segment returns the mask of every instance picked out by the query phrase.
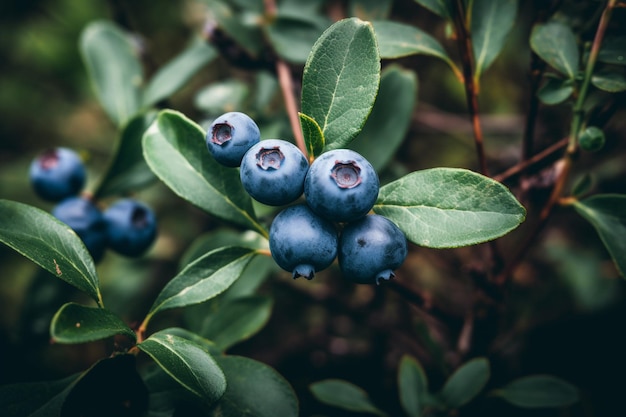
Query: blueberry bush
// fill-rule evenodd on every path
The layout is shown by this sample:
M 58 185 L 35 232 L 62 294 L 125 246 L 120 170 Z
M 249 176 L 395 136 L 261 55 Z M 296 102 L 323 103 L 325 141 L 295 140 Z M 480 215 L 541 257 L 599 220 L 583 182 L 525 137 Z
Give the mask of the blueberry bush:
M 1 144 L 0 255 L 3 264 L 0 416 L 303 416 L 610 415 L 621 402 L 614 380 L 626 370 L 617 336 L 624 313 L 626 210 L 623 143 L 626 81 L 626 5 L 623 1 L 363 0 L 195 0 L 186 2 L 100 1 L 79 6 L 66 0 L 56 6 L 37 0 L 35 11 L 15 5 L 6 7 L 11 36 L 0 42 L 16 47 L 8 62 L 32 59 L 30 71 L 7 71 L 0 99 L 7 139 Z M 70 33 L 67 47 L 48 25 L 58 20 Z M 42 91 L 22 82 L 30 75 Z

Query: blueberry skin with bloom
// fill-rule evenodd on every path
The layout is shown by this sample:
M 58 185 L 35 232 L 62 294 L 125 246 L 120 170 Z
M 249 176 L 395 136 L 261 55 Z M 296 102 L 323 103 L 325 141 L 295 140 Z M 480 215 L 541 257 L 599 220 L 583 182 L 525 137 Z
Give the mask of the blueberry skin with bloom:
M 107 244 L 107 240 L 106 223 L 101 211 L 94 205 L 92 201 L 82 197 L 69 197 L 54 207 L 52 213 L 56 218 L 69 226 L 81 239 L 93 258 L 96 262 L 100 260 L 104 254 Z
M 215 119 L 208 129 L 206 139 L 206 144 L 209 151 L 218 163 L 228 167 L 238 167 L 244 155 L 249 148 L 260 141 L 260 132 L 256 123 L 246 114 L 239 112 L 228 112 Z
M 85 184 L 86 176 L 86 171 L 83 162 L 77 153 L 72 150 L 67 148 L 60 147 L 47 150 L 35 158 L 31 163 L 29 172 L 31 183 L 36 193 L 42 198 L 49 201 L 58 202 L 68 197 L 76 195 L 81 191 Z
M 338 259 L 340 268 L 343 276 L 346 280 L 357 283 L 369 284 L 374 283 L 378 284 L 381 279 L 388 280 L 396 275 L 392 272 L 404 262 L 408 251 L 406 239 L 403 232 L 392 222 L 384 216 L 372 214 L 346 225 L 340 235 Z
M 338 242 L 338 233 L 333 223 L 318 216 L 305 205 L 301 204 L 285 208 L 275 217 L 270 228 L 270 237 L 269 242 L 271 255 L 277 264 L 283 269 L 292 273 L 294 279 L 302 276 L 310 280 L 314 277 L 315 272 L 322 270 L 331 265 L 337 254 Z
M 155 240 L 157 233 L 157 222 L 156 217 L 152 209 L 143 203 L 133 199 L 128 198 L 119 200 L 107 208 L 104 213 L 104 218 L 106 223 L 108 242 L 110 248 L 120 254 L 131 257 L 137 257 L 143 254 L 152 244 Z
M 312 163 L 305 179 L 304 192 L 307 202 L 314 212 L 325 218 L 338 222 L 346 222 L 353 221 L 366 215 L 372 208 L 378 196 L 379 186 L 379 179 L 373 167 L 363 156 L 356 152 L 348 149 L 337 149 L 322 154 Z
M 240 177 L 243 187 L 251 197 L 264 204 L 275 206 L 285 205 L 294 201 L 302 195 L 304 187 L 304 180 L 309 167 L 308 159 L 294 144 L 280 139 L 268 139 L 260 142 L 250 148 L 241 162 Z

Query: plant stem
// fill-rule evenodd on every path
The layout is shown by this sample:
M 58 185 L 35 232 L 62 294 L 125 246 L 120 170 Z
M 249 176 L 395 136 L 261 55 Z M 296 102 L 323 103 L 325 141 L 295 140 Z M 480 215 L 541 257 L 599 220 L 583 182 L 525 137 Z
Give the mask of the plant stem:
M 546 224 L 555 206 L 562 198 L 564 188 L 572 168 L 574 157 L 578 149 L 577 140 L 579 132 L 583 124 L 584 112 L 584 104 L 597 58 L 611 14 L 617 0 L 609 0 L 602 13 L 585 68 L 584 76 L 573 111 L 573 116 L 566 151 L 561 160 L 556 181 L 551 194 L 540 214 L 538 223 L 529 235 L 517 253 L 501 274 L 497 277 L 496 282 L 503 284 L 513 272 Z
M 483 136 L 480 122 L 478 100 L 478 93 L 479 87 L 477 81 L 474 76 L 474 61 L 471 37 L 464 17 L 466 13 L 464 7 L 463 0 L 456 0 L 457 9 L 454 20 L 457 34 L 457 41 L 462 61 L 463 71 L 463 77 L 469 114 L 472 125 L 476 150 L 480 168 L 480 172 L 484 175 L 488 175 L 488 171 L 483 141 Z
M 304 155 L 308 155 L 308 153 L 300 125 L 297 105 L 293 89 L 293 82 L 291 72 L 287 64 L 279 58 L 276 63 L 277 72 L 284 100 L 290 123 L 296 144 L 303 153 Z
M 553 144 L 531 157 L 511 167 L 500 174 L 494 176 L 493 179 L 499 182 L 503 182 L 523 172 L 529 168 L 543 161 L 563 148 L 567 147 L 569 141 L 569 137 L 566 137 Z

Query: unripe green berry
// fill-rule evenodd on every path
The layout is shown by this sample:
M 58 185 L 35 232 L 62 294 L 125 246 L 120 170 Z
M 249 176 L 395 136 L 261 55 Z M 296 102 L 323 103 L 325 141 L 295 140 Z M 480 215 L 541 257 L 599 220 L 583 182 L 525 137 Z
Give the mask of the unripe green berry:
M 605 136 L 603 131 L 599 128 L 594 126 L 589 126 L 584 131 L 579 134 L 578 139 L 579 146 L 585 151 L 594 152 L 598 151 L 604 147 L 605 141 Z

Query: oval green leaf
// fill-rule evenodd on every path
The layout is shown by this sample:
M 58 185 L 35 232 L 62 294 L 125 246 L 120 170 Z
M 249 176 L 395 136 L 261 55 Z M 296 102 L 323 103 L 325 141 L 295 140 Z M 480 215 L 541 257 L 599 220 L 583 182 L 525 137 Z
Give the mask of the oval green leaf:
M 67 303 L 60 308 L 52 319 L 50 327 L 50 333 L 53 340 L 58 343 L 74 344 L 94 341 L 103 339 L 117 335 L 124 335 L 129 337 L 134 341 L 136 336 L 134 331 L 127 326 L 120 317 L 110 311 L 103 308 L 99 308 L 89 307 L 74 303 Z
M 58 278 L 86 293 L 100 305 L 102 304 L 98 278 L 93 260 L 83 243 L 73 230 L 43 210 L 21 203 L 8 200 L 0 200 L 0 241 L 32 261 Z
M 615 93 L 619 92 L 626 91 L 626 72 L 620 68 L 620 70 L 606 70 L 597 72 L 593 74 L 591 81 L 594 86 L 600 89 L 611 93 Z
M 480 393 L 487 383 L 490 377 L 490 366 L 487 358 L 476 358 L 467 362 L 460 367 L 449 377 L 441 391 L 441 398 L 448 407 L 453 408 L 458 408 L 468 403 Z
M 513 405 L 524 408 L 557 408 L 569 406 L 579 401 L 579 393 L 576 387 L 561 379 L 550 375 L 533 375 L 521 378 L 513 381 L 504 387 L 493 391 L 492 394 L 502 398 Z
M 530 43 L 531 47 L 534 52 L 551 66 L 569 78 L 574 79 L 578 70 L 579 60 L 579 51 L 575 35 L 570 27 L 560 22 L 550 22 L 545 24 L 536 24 L 531 32 Z
M 574 203 L 574 207 L 579 214 L 593 225 L 616 265 L 618 270 L 622 277 L 626 277 L 626 241 L 623 236 L 626 236 L 626 195 L 614 194 L 600 194 Z
M 142 68 L 133 45 L 129 37 L 122 29 L 110 22 L 104 21 L 96 21 L 88 25 L 81 34 L 80 41 L 80 50 L 94 89 L 99 100 L 104 109 L 116 125 L 122 126 L 140 109 L 140 87 L 143 82 Z
M 545 83 L 540 88 L 537 93 L 537 96 L 542 103 L 549 105 L 555 105 L 561 103 L 569 98 L 572 94 L 574 90 L 573 80 L 569 79 L 551 78 L 553 77 L 547 79 Z
M 380 60 L 372 25 L 357 18 L 348 18 L 335 23 L 322 34 L 313 47 L 304 68 L 302 94 L 302 112 L 316 121 L 323 133 L 326 150 L 345 147 L 360 131 L 372 108 L 378 90 L 380 78 Z
M 227 247 L 214 250 L 186 266 L 182 271 L 165 286 L 153 304 L 148 315 L 149 317 L 160 311 L 168 309 L 196 304 L 210 299 L 226 290 L 240 276 L 247 265 L 257 252 L 253 249 L 240 247 Z
M 524 208 L 504 185 L 487 177 L 465 169 L 451 168 L 435 168 L 414 172 L 384 186 L 380 189 L 378 201 L 374 207 L 374 211 L 391 219 L 405 234 L 407 239 L 418 245 L 436 248 L 458 247 L 480 243 L 500 237 L 514 229 L 525 220 L 525 212 Z
M 60 416 L 63 405 L 67 397 L 80 377 L 79 373 L 59 380 L 22 383 L 6 385 L 0 385 L 0 408 L 3 412 L 3 417 L 27 417 L 50 416 Z
M 398 384 L 400 401 L 404 410 L 409 417 L 420 417 L 428 395 L 428 381 L 425 373 L 419 362 L 415 358 L 405 355 L 401 359 L 398 372 Z
M 279 16 L 271 24 L 264 27 L 268 38 L 277 54 L 286 61 L 296 64 L 303 64 L 305 63 L 312 48 L 316 41 L 323 32 L 327 25 L 322 26 L 304 16 Z
M 131 119 L 124 127 L 116 143 L 114 154 L 104 176 L 94 192 L 95 199 L 116 195 L 123 195 L 138 190 L 154 181 L 156 178 L 144 160 L 142 146 L 142 139 L 144 134 L 156 118 L 157 112 L 152 112 L 145 114 L 140 114 Z
M 204 66 L 217 57 L 217 51 L 202 38 L 194 38 L 189 46 L 178 55 L 159 69 L 149 81 L 143 93 L 143 98 L 142 102 L 144 107 L 150 107 L 162 100 L 168 98 L 182 87 Z
M 237 356 L 216 356 L 215 360 L 226 375 L 227 385 L 226 391 L 223 396 L 214 407 L 211 416 L 218 417 L 239 417 L 243 416 L 266 417 L 296 417 L 300 414 L 298 400 L 292 387 L 276 370 L 262 363 L 249 358 Z
M 224 374 L 211 355 L 195 343 L 176 335 L 170 334 L 165 331 L 159 331 L 136 346 L 150 356 L 159 366 L 185 389 L 198 397 L 206 404 L 212 404 L 221 398 L 226 389 L 226 380 Z
M 248 297 L 238 298 L 226 302 L 213 314 L 207 317 L 203 324 L 200 334 L 215 343 L 218 348 L 224 351 L 237 343 L 248 339 L 262 329 L 268 321 L 272 312 L 273 301 L 271 298 L 263 296 L 252 296 Z
M 237 111 L 243 107 L 243 104 L 249 94 L 249 87 L 245 82 L 235 79 L 228 79 L 226 80 L 212 83 L 199 90 L 195 96 L 194 101 L 196 108 L 204 111 L 210 115 L 216 116 L 231 111 Z
M 218 218 L 255 230 L 267 237 L 267 230 L 257 222 L 251 200 L 241 184 L 238 170 L 222 166 L 209 153 L 205 144 L 205 134 L 202 128 L 177 111 L 165 110 L 160 112 L 158 117 L 145 134 L 143 140 L 144 157 L 153 172 L 170 188 L 179 196 Z
M 309 386 L 311 393 L 322 403 L 346 410 L 354 412 L 373 414 L 381 416 L 386 416 L 386 414 L 375 406 L 365 391 L 359 387 L 345 380 L 333 379 L 328 379 L 314 383 Z
M 397 66 L 389 66 L 382 73 L 380 88 L 372 112 L 362 130 L 355 140 L 351 143 L 349 147 L 364 156 L 372 165 L 377 172 L 381 171 L 390 161 L 405 138 L 410 124 L 417 97 L 417 77 L 415 72 L 403 69 Z
M 415 0 L 415 2 L 434 13 L 443 18 L 448 19 L 453 15 L 452 10 L 451 0 Z
M 598 61 L 610 64 L 622 65 L 626 65 L 626 35 L 616 36 L 608 36 L 603 39 L 598 56 Z
M 480 76 L 491 64 L 501 51 L 514 24 L 517 12 L 518 4 L 518 0 L 472 0 L 471 5 L 470 17 L 471 15 L 470 31 L 474 56 L 475 68 L 474 76 L 477 81 Z
M 322 153 L 325 143 L 324 135 L 320 127 L 314 119 L 304 114 L 299 112 L 299 117 L 308 155 L 315 157 Z

